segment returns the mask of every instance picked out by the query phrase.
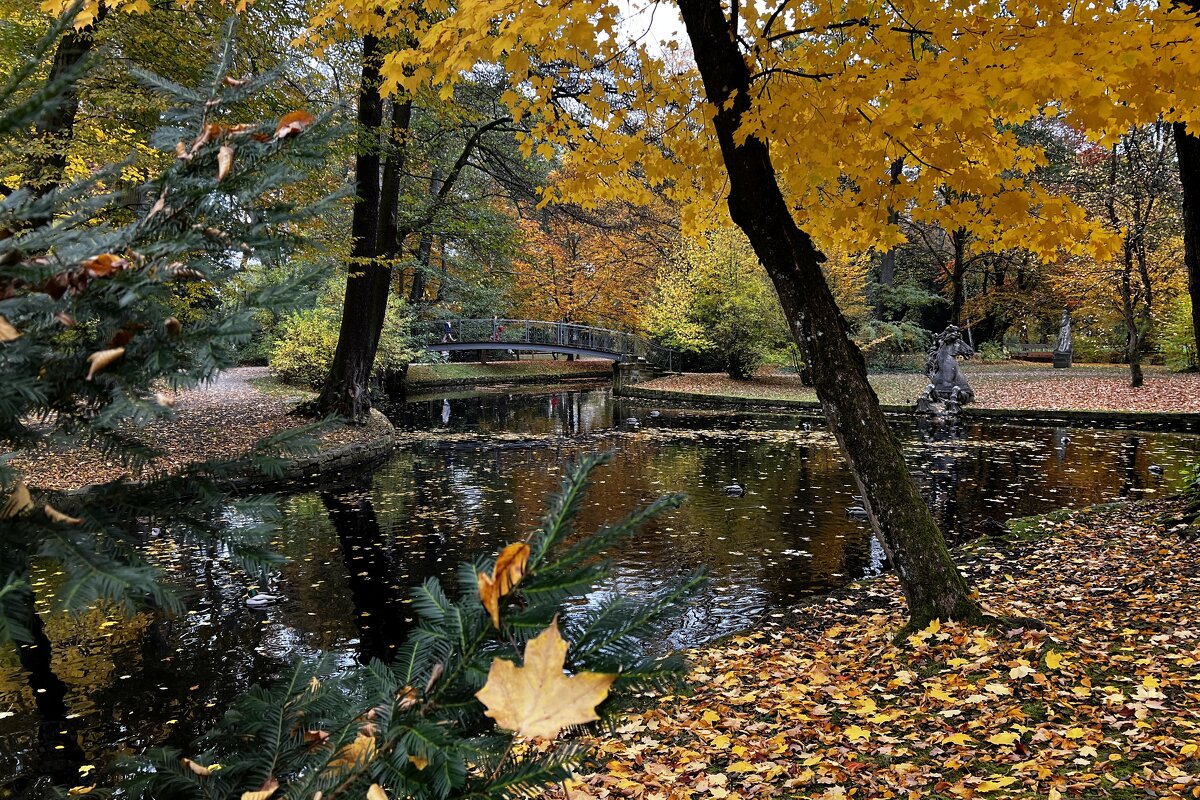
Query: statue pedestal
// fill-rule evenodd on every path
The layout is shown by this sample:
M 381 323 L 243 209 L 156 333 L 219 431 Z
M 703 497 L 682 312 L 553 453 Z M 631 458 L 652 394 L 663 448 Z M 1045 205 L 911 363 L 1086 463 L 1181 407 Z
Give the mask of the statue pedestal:
M 1072 365 L 1073 353 L 1069 351 L 1066 352 L 1054 351 L 1052 355 L 1053 363 L 1053 368 L 1070 368 Z

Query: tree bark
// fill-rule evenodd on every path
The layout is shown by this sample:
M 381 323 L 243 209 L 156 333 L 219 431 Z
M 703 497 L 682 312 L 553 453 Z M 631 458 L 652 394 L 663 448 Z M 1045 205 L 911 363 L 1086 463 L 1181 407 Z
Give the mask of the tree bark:
M 954 259 L 949 272 L 952 292 L 951 307 L 951 322 L 957 326 L 962 327 L 962 313 L 965 301 L 966 247 L 969 235 L 965 228 L 958 228 L 951 235 Z
M 848 329 L 819 267 L 824 258 L 808 235 L 796 225 L 780 189 L 766 142 L 752 136 L 737 146 L 736 132 L 750 105 L 750 73 L 737 44 L 737 37 L 718 0 L 680 0 L 679 5 L 705 87 L 706 99 L 715 111 L 713 122 L 729 178 L 729 207 L 733 220 L 743 229 L 775 286 L 795 340 L 812 366 L 813 383 L 826 417 L 855 476 L 874 531 L 896 569 L 907 600 L 911 626 L 922 626 L 933 619 L 982 620 L 983 612 L 948 554 L 944 539 L 911 476 L 897 440 L 888 425 L 868 380 L 863 356 L 849 338 Z
M 1182 191 L 1184 258 L 1186 268 L 1188 291 L 1191 302 L 1192 325 L 1197 345 L 1200 346 L 1200 138 L 1186 131 L 1184 123 L 1176 122 L 1173 126 Z
M 78 83 L 84 63 L 94 51 L 96 29 L 107 13 L 107 8 L 102 2 L 98 7 L 95 20 L 83 29 L 68 28 L 59 40 L 47 80 L 48 85 L 63 83 L 57 100 L 35 124 L 36 149 L 24 174 L 23 185 L 37 196 L 43 196 L 56 190 L 62 182 L 79 107 L 79 90 Z
M 365 421 L 371 409 L 369 382 L 378 346 L 389 292 L 391 269 L 378 260 L 381 198 L 380 173 L 381 162 L 379 137 L 383 118 L 383 102 L 380 96 L 380 43 L 376 37 L 368 35 L 363 40 L 361 79 L 357 117 L 359 141 L 355 164 L 356 198 L 352 212 L 351 233 L 353 242 L 338 342 L 330 372 L 319 395 L 308 407 L 310 411 L 322 415 L 335 414 L 352 421 Z

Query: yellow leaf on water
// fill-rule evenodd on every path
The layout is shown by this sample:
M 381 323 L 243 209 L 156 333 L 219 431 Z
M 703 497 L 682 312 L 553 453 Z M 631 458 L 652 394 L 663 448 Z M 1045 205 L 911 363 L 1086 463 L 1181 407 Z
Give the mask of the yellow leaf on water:
M 522 736 L 552 739 L 565 727 L 581 724 L 599 719 L 594 708 L 605 699 L 616 675 L 585 672 L 572 676 L 565 675 L 563 670 L 568 644 L 560 635 L 556 616 L 549 627 L 526 645 L 523 666 L 518 667 L 512 662 L 499 658 L 493 659 L 486 684 L 475 695 L 485 706 L 486 712 L 500 727 L 514 731 Z

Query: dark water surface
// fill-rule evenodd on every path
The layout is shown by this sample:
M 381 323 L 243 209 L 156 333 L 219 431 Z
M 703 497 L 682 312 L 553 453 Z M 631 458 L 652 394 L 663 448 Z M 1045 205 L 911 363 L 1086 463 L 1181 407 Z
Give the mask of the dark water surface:
M 572 457 L 595 448 L 612 452 L 612 461 L 598 472 L 579 524 L 588 530 L 666 492 L 687 492 L 688 503 L 616 554 L 616 590 L 638 592 L 702 565 L 713 579 L 677 625 L 671 645 L 699 644 L 781 612 L 798 598 L 882 571 L 883 556 L 863 525 L 845 514 L 857 489 L 831 438 L 814 417 L 688 409 L 612 398 L 606 388 L 541 393 L 498 390 L 417 399 L 391 414 L 417 440 L 355 485 L 279 499 L 283 522 L 275 547 L 288 558 L 278 580 L 287 602 L 263 611 L 248 609 L 243 600 L 249 580 L 225 561 L 219 549 L 176 541 L 168 531 L 150 531 L 147 545 L 186 600 L 187 614 L 172 618 L 143 614 L 130 623 L 97 611 L 78 619 L 47 619 L 54 658 L 44 667 L 22 667 L 14 650 L 0 651 L 0 784 L 17 774 L 58 770 L 60 781 L 77 777 L 80 764 L 102 766 L 110 756 L 166 741 L 182 746 L 204 731 L 236 694 L 283 671 L 295 658 L 327 655 L 345 664 L 387 655 L 413 622 L 404 593 L 428 575 L 450 576 L 458 562 L 513 541 L 538 522 L 544 497 L 555 489 Z M 985 516 L 1000 520 L 1124 497 L 1152 496 L 1179 486 L 1181 468 L 1200 454 L 1200 436 L 976 422 L 955 430 L 898 421 L 910 464 L 939 521 L 952 538 L 969 536 Z M 744 496 L 730 498 L 723 487 L 736 482 L 746 487 Z M 45 575 L 39 590 L 52 592 L 56 576 Z M 230 527 L 253 522 L 230 511 Z M 1165 468 L 1162 478 L 1150 473 L 1151 464 Z

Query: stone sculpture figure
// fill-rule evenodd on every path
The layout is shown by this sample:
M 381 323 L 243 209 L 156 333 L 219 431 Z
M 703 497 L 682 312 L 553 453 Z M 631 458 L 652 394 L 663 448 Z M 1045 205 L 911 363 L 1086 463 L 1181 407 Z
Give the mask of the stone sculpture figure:
M 974 349 L 964 341 L 958 326 L 950 325 L 942 333 L 934 338 L 925 365 L 925 373 L 930 381 L 917 402 L 917 413 L 938 414 L 956 414 L 962 406 L 974 401 L 974 393 L 958 365 L 957 356 L 969 357 L 974 355 Z
M 1058 368 L 1068 368 L 1072 366 L 1073 352 L 1073 347 L 1071 335 L 1071 318 L 1069 309 L 1064 308 L 1062 312 L 1059 335 L 1053 353 L 1053 367 Z

